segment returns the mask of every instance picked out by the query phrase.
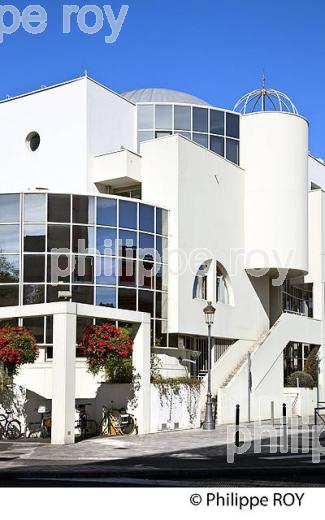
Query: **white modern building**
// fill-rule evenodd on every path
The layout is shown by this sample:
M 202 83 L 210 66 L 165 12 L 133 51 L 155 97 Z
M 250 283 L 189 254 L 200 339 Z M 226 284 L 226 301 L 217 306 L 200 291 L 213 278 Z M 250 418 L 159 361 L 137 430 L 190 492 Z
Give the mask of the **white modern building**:
M 52 306 L 58 299 L 58 291 L 70 290 L 75 307 L 77 332 L 69 338 L 75 345 L 87 325 L 105 319 L 124 324 L 150 321 L 151 337 L 137 347 L 146 349 L 146 364 L 151 350 L 160 356 L 165 376 L 188 374 L 205 378 L 207 369 L 207 331 L 202 310 L 208 299 L 217 307 L 212 331 L 213 343 L 212 389 L 217 401 L 217 422 L 233 422 L 235 404 L 241 404 L 242 418 L 270 418 L 270 402 L 274 401 L 276 415 L 280 415 L 283 401 L 287 403 L 291 414 L 314 405 L 312 396 L 307 403 L 299 389 L 284 387 L 288 374 L 301 369 L 311 348 L 320 347 L 319 399 L 325 401 L 324 332 L 325 168 L 322 161 L 308 154 L 308 122 L 284 94 L 262 88 L 242 98 L 234 110 L 219 109 L 193 96 L 172 90 L 147 89 L 118 94 L 86 77 L 9 99 L 0 102 L 0 146 L 1 168 L 0 219 L 0 318 L 32 328 L 42 350 L 36 363 L 21 370 L 16 382 L 25 386 L 38 402 L 52 399 L 55 351 Z M 76 348 L 76 398 L 84 401 L 97 398 L 98 382 L 87 373 L 85 363 Z M 251 378 L 246 362 L 251 353 Z M 70 335 L 64 326 L 60 333 Z

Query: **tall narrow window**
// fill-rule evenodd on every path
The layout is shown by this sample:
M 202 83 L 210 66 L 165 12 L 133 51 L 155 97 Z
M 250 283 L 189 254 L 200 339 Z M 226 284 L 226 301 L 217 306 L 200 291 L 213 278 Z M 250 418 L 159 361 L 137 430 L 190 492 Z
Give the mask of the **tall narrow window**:
M 217 302 L 225 304 L 229 304 L 229 295 L 226 278 L 226 274 L 224 270 L 221 265 L 217 261 L 216 272 L 216 300 Z
M 208 272 L 211 264 L 211 260 L 209 260 L 202 264 L 201 264 L 198 270 L 194 281 L 193 292 L 193 299 L 197 299 L 208 300 Z

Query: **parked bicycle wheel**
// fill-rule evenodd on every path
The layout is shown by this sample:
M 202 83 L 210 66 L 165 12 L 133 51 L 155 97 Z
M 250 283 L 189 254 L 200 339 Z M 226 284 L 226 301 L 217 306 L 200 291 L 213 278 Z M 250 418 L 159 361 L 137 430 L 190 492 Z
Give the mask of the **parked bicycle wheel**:
M 8 422 L 5 434 L 7 438 L 13 440 L 17 439 L 21 437 L 21 425 L 19 421 L 14 419 L 9 421 Z
M 1 431 L 5 431 L 7 420 L 6 416 L 2 414 L 0 414 L 0 427 Z
M 135 421 L 133 417 L 131 415 L 127 414 L 121 414 L 121 425 L 120 427 L 123 435 L 130 435 L 135 431 L 136 427 Z
M 106 416 L 101 419 L 101 420 L 98 427 L 100 436 L 101 435 L 108 435 L 109 433 L 110 422 L 108 417 Z

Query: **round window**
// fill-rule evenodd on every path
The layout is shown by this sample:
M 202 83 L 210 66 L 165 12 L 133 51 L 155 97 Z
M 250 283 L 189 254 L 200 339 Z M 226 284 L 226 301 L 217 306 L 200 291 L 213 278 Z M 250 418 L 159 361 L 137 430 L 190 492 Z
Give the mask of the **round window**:
M 36 132 L 30 132 L 26 138 L 26 144 L 29 150 L 33 152 L 34 152 L 39 148 L 40 144 L 40 135 Z

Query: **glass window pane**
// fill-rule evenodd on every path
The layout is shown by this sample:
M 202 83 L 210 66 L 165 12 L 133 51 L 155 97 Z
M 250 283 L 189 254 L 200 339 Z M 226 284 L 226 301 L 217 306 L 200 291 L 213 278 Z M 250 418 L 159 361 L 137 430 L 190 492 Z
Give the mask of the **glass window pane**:
M 224 156 L 224 138 L 220 137 L 211 136 L 210 145 L 210 149 L 215 153 L 216 153 L 221 156 Z
M 23 326 L 28 329 L 31 330 L 32 333 L 36 339 L 37 343 L 42 344 L 44 344 L 44 317 L 29 317 L 23 319 Z
M 119 259 L 119 285 L 126 286 L 135 286 L 136 284 L 136 262 L 132 260 L 123 259 Z
M 136 310 L 136 290 L 130 289 L 119 288 L 118 293 L 118 308 L 122 309 L 135 310 Z
M 73 196 L 73 217 L 72 219 L 73 223 L 88 224 L 94 224 L 94 197 L 80 196 Z
M 19 282 L 20 264 L 20 259 L 18 255 L 13 256 L 11 255 L 0 255 L 0 283 L 15 283 Z
M 139 228 L 143 231 L 154 232 L 154 207 L 147 205 L 143 204 L 139 204 Z
M 119 235 L 119 255 L 125 257 L 129 258 L 136 257 L 137 247 L 137 235 L 135 232 L 123 230 L 120 230 Z
M 160 290 L 167 291 L 168 289 L 168 269 L 166 265 L 156 264 L 156 290 Z
M 155 136 L 153 131 L 140 131 L 142 132 L 138 132 L 138 139 L 139 143 L 151 140 L 153 140 Z
M 206 148 L 208 148 L 208 135 L 203 134 L 193 133 L 193 141 L 197 143 Z
M 90 286 L 72 286 L 72 298 L 74 302 L 87 304 L 92 305 L 94 304 L 94 287 Z
M 53 284 L 60 282 L 70 283 L 70 256 L 64 255 L 47 255 L 47 281 Z
M 193 107 L 193 131 L 196 132 L 208 132 L 208 110 L 203 108 L 201 108 Z
M 156 105 L 155 112 L 155 128 L 158 129 L 162 129 L 171 130 L 172 128 L 172 106 L 170 105 Z
M 106 225 L 116 227 L 117 221 L 117 203 L 116 199 L 102 198 L 97 198 L 97 225 Z
M 230 113 L 226 113 L 226 135 L 230 137 L 240 138 L 239 137 L 239 115 L 234 114 Z
M 178 134 L 188 139 L 189 140 L 193 139 L 192 138 L 192 136 L 190 132 L 182 131 L 177 130 L 176 132 L 175 130 L 175 134 Z
M 80 254 L 90 254 L 94 252 L 94 227 L 78 226 L 73 226 L 73 252 L 77 252 Z
M 43 285 L 24 285 L 23 290 L 23 304 L 26 305 L 44 303 L 45 299 L 45 286 Z
M 77 325 L 76 332 L 77 338 L 76 338 L 78 343 L 81 341 L 86 331 L 89 327 L 93 325 L 93 318 L 89 317 L 87 317 L 77 316 Z
M 0 222 L 6 222 L 8 223 L 15 222 L 15 223 L 20 221 L 20 197 L 17 193 L 12 195 L 0 195 Z
M 46 343 L 48 344 L 52 344 L 53 342 L 53 316 L 46 316 Z
M 24 282 L 45 282 L 45 255 L 24 255 Z
M 168 234 L 168 211 L 160 208 L 156 208 L 156 233 L 167 236 Z
M 154 292 L 152 291 L 139 290 L 138 299 L 138 310 L 141 312 L 145 312 L 151 314 L 151 317 L 155 316 L 154 315 Z
M 101 287 L 97 287 L 96 296 L 96 305 L 114 308 L 116 307 L 116 289 L 114 288 Z
M 210 133 L 222 135 L 224 135 L 224 112 L 222 111 L 210 110 Z
M 6 328 L 4 327 L 14 326 L 12 327 L 18 326 L 18 318 L 12 318 L 8 319 L 1 319 L 0 322 L 0 328 Z
M 227 159 L 236 164 L 239 164 L 239 142 L 231 139 L 227 139 L 226 142 L 226 155 Z
M 124 228 L 137 229 L 137 204 L 132 202 L 124 201 L 120 200 L 119 205 L 119 226 Z
M 18 225 L 0 225 L 0 253 L 19 253 L 20 249 L 20 230 Z
M 71 199 L 70 195 L 56 194 L 48 194 L 48 222 L 56 222 L 69 223 L 71 220 Z
M 157 236 L 156 241 L 156 261 L 160 263 L 167 263 L 168 251 L 168 241 L 164 238 Z
M 64 225 L 48 225 L 48 252 L 50 252 L 54 249 L 59 249 L 70 250 L 70 226 Z
M 174 124 L 175 130 L 186 130 L 190 131 L 191 129 L 191 108 L 186 106 L 175 106 L 174 109 Z
M 59 284 L 61 285 L 47 285 L 47 299 L 46 297 L 47 303 L 49 303 L 59 301 L 58 294 L 59 291 L 70 291 L 70 286 L 68 285 L 63 285 Z M 46 342 L 48 343 L 52 343 L 52 339 Z
M 157 292 L 156 295 L 156 317 L 159 318 L 167 319 L 167 310 L 168 300 L 167 293 L 161 293 Z
M 28 252 L 45 252 L 45 240 L 46 230 L 45 225 L 40 224 L 36 225 L 24 225 L 24 250 Z
M 138 105 L 138 129 L 153 129 L 154 127 L 154 116 L 153 105 Z
M 0 307 L 11 306 L 13 306 L 18 305 L 19 299 L 19 286 L 9 285 L 5 286 L 0 286 Z
M 144 258 L 149 261 L 154 261 L 155 254 L 154 243 L 154 235 L 144 234 L 146 233 L 140 233 L 139 238 L 139 258 Z
M 144 260 L 143 261 L 139 261 L 138 272 L 138 286 L 150 289 L 154 289 L 155 271 L 155 264 L 151 262 Z
M 74 261 L 75 259 L 74 265 L 73 278 L 73 282 L 82 283 L 94 283 L 94 257 L 78 256 L 74 257 Z
M 112 285 L 116 285 L 116 259 L 109 257 L 97 257 L 96 262 L 96 284 Z
M 116 229 L 110 228 L 105 228 L 97 227 L 97 241 L 96 248 L 99 253 L 107 255 L 116 255 L 116 247 L 117 233 Z
M 46 195 L 42 194 L 24 194 L 24 220 L 28 222 L 44 222 L 46 218 L 45 212 L 46 208 Z

